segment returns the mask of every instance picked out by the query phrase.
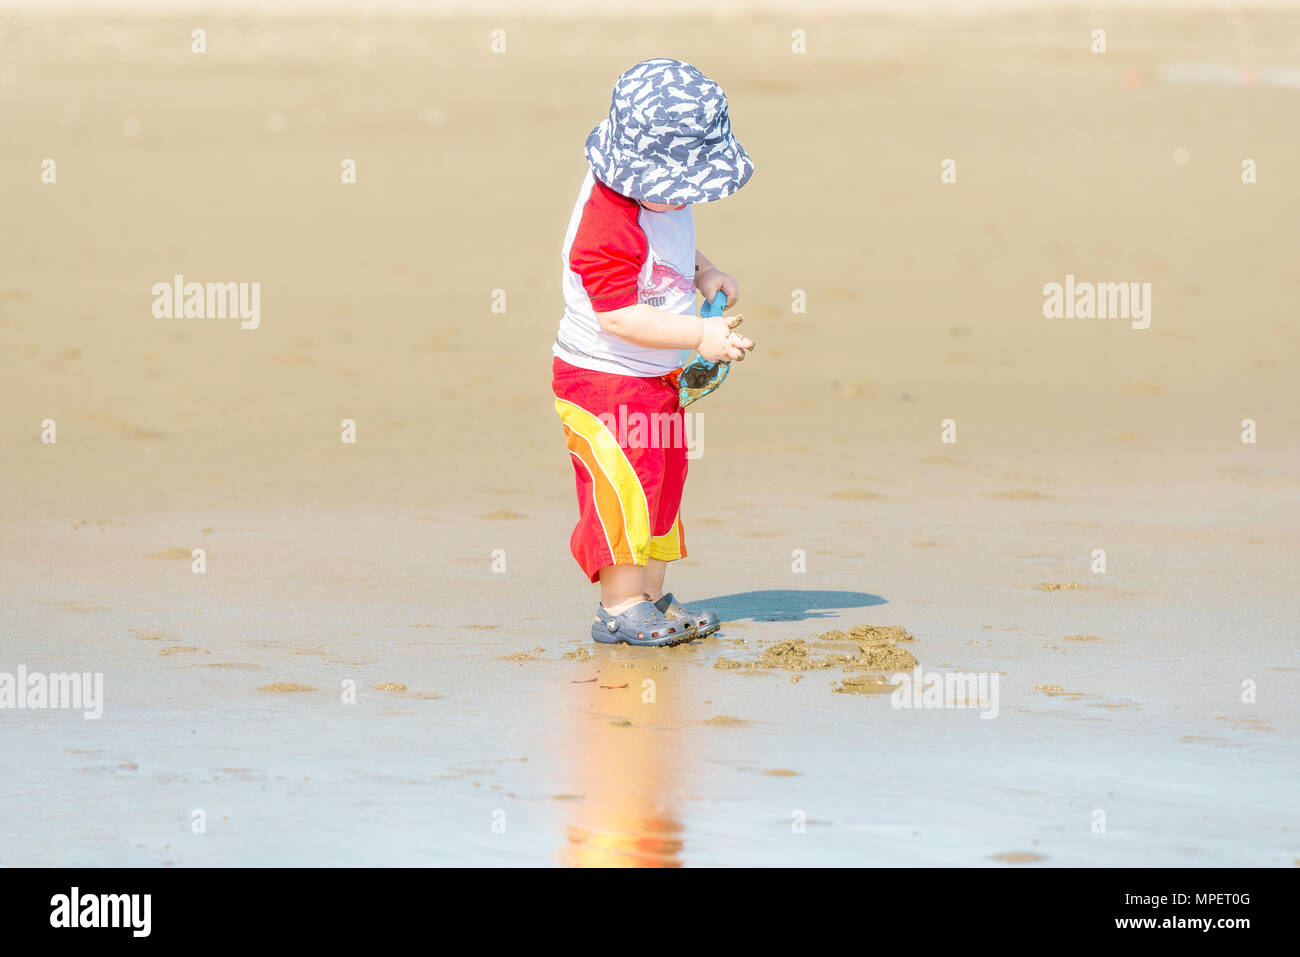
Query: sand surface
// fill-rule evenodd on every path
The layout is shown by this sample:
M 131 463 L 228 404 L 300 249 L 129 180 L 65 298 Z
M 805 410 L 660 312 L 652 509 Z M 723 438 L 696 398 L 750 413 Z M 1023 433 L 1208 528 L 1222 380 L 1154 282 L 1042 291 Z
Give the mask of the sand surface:
M 1300 218 L 1300 91 L 1286 83 L 1300 56 L 1300 16 L 1105 12 L 924 21 L 807 17 L 808 54 L 790 54 L 790 18 L 507 23 L 508 54 L 488 53 L 491 22 L 207 19 L 208 54 L 189 53 L 189 19 L 0 16 L 0 670 L 103 672 L 106 701 L 98 722 L 69 711 L 0 711 L 0 864 L 627 864 L 1290 865 L 1299 860 L 1295 566 L 1300 538 L 1295 224 Z M 690 552 L 668 583 L 683 601 L 713 606 L 728 623 L 720 637 L 662 652 L 593 646 L 586 634 L 596 596 L 568 555 L 573 479 L 548 390 L 561 236 L 583 169 L 581 145 L 626 65 L 665 52 L 697 63 L 728 89 L 735 127 L 758 170 L 741 194 L 696 212 L 700 249 L 738 278 L 754 356 L 702 403 L 704 455 L 692 463 L 684 514 Z M 1000 712 L 895 709 L 886 694 L 832 692 L 860 672 L 713 667 L 853 625 L 900 626 L 922 668 L 1000 675 Z M 1152 324 L 1043 318 L 1041 289 L 1065 278 L 1152 283 Z M 151 286 L 179 273 L 195 281 L 260 281 L 262 322 L 153 318 Z M 1109 53 L 1087 52 L 1094 27 L 1108 29 Z M 1258 161 L 1258 184 L 1239 181 L 1245 157 Z M 952 157 L 959 181 L 941 185 L 939 162 Z M 357 184 L 339 183 L 344 158 L 357 160 Z M 39 182 L 44 158 L 57 160 L 57 184 Z M 357 444 L 340 443 L 341 420 L 356 420 Z M 943 420 L 956 420 L 957 444 L 940 443 Z M 42 420 L 57 422 L 57 444 L 41 443 Z M 206 550 L 206 574 L 191 572 L 192 549 Z

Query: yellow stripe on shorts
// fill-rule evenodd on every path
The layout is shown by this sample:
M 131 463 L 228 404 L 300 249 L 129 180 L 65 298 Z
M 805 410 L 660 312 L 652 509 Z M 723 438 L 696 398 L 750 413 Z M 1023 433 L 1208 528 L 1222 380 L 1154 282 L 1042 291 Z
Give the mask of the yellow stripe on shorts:
M 680 514 L 674 518 L 674 524 L 665 535 L 652 538 L 647 556 L 654 559 L 665 561 L 674 561 L 683 557 L 681 543 Z
M 555 407 L 566 429 L 566 440 L 571 451 L 584 461 L 592 475 L 597 511 L 601 518 L 615 561 L 630 559 L 636 564 L 645 564 L 651 540 L 647 498 L 634 468 L 612 434 L 598 418 L 574 403 L 557 397 Z

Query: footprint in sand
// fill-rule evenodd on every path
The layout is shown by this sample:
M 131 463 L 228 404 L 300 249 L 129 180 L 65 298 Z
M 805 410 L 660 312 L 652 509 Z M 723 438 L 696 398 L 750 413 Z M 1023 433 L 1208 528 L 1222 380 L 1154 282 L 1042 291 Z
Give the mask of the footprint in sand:
M 155 559 L 181 560 L 188 561 L 192 559 L 192 550 L 178 547 L 173 547 L 160 552 L 150 554 L 144 557 Z
M 260 686 L 257 690 L 265 692 L 276 693 L 286 693 L 309 692 L 319 690 L 312 686 L 291 682 L 276 682 L 271 684 Z
M 1266 731 L 1272 731 L 1276 729 L 1263 720 L 1251 718 L 1233 718 L 1225 716 L 1218 716 L 1215 720 L 1222 721 L 1228 721 L 1234 729 L 1242 729 Z
M 384 682 L 370 686 L 375 690 L 390 692 L 404 692 L 408 690 L 406 685 L 396 682 Z
M 1001 854 L 991 856 L 990 859 L 1009 863 L 1032 863 L 1048 859 L 1035 853 L 1019 851 L 1020 852 L 1005 852 Z
M 200 651 L 200 649 L 195 646 L 169 646 L 159 651 L 157 655 L 162 656 Z
M 1162 386 L 1158 383 L 1152 381 L 1142 380 L 1132 382 L 1127 385 L 1126 390 L 1129 394 L 1140 395 L 1153 395 L 1160 394 L 1163 390 Z
M 106 431 L 124 436 L 129 439 L 140 440 L 156 440 L 167 439 L 171 437 L 168 433 L 141 427 L 114 416 L 92 414 L 88 416 L 89 420 L 99 425 Z
M 876 394 L 869 384 L 864 382 L 857 382 L 846 385 L 839 389 L 839 397 L 847 400 L 874 398 Z
M 84 603 L 73 601 L 68 602 L 46 603 L 47 604 L 53 604 L 62 610 L 79 614 L 88 614 L 111 610 L 111 606 L 105 606 L 89 605 Z
M 717 715 L 703 722 L 707 725 L 721 727 L 736 727 L 749 726 L 753 722 L 726 715 Z

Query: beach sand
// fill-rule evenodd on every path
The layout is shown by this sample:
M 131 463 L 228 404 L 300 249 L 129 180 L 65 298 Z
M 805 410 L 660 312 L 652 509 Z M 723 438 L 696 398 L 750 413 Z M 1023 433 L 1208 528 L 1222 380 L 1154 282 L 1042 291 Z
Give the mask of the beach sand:
M 1294 226 L 1300 213 L 1296 14 L 1103 13 L 965 17 L 738 17 L 660 22 L 206 17 L 207 54 L 190 53 L 190 18 L 0 16 L 0 671 L 103 673 L 103 718 L 68 710 L 1 710 L 0 864 L 620 864 L 1293 865 L 1298 859 L 1295 583 L 1300 474 Z M 728 622 L 719 637 L 664 651 L 595 646 L 587 635 L 596 594 L 568 556 L 574 483 L 548 386 L 563 230 L 585 166 L 581 148 L 622 68 L 655 54 L 694 61 L 728 89 L 734 126 L 758 170 L 743 192 L 696 212 L 699 247 L 742 284 L 740 310 L 759 349 L 697 408 L 704 424 L 683 510 L 690 557 L 670 571 L 669 588 Z M 887 694 L 833 692 L 863 672 L 714 667 L 719 658 L 754 663 L 773 644 L 862 625 L 899 626 L 922 669 L 999 676 L 999 710 L 894 708 Z M 188 280 L 261 283 L 261 323 L 153 317 L 153 284 Z M 1152 283 L 1151 320 L 1043 318 L 1043 288 L 1078 280 Z M 1108 53 L 1088 52 L 1096 27 L 1107 29 Z M 791 30 L 807 30 L 807 54 L 791 53 Z M 507 53 L 488 51 L 493 28 L 506 30 Z M 1241 183 L 1244 158 L 1257 161 L 1258 183 Z M 340 183 L 343 160 L 356 160 L 357 183 Z

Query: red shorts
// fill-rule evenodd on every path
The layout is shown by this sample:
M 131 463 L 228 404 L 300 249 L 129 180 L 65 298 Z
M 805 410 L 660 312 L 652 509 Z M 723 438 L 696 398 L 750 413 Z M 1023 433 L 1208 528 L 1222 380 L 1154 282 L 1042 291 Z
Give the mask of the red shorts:
M 684 416 L 678 404 L 678 387 L 665 377 L 640 377 L 592 371 L 553 359 L 553 392 L 576 475 L 579 518 L 571 537 L 571 552 L 591 581 L 597 582 L 600 568 L 612 565 L 643 565 L 650 559 L 670 561 L 685 557 L 686 552 L 679 511 L 688 465 Z

